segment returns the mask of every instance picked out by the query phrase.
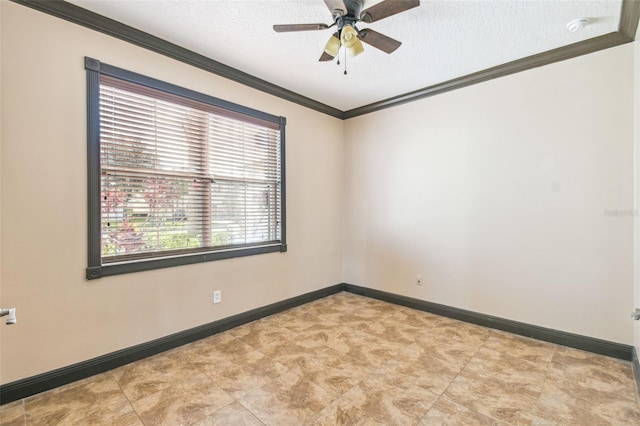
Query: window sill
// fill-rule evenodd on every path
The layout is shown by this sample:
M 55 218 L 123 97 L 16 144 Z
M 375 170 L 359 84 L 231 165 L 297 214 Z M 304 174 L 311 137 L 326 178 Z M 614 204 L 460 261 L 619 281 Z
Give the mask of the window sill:
M 102 265 L 103 266 L 91 266 L 86 269 L 86 279 L 91 280 L 108 276 L 138 272 L 191 264 L 255 255 L 276 252 L 287 252 L 287 244 L 278 244 L 274 245 L 260 246 L 211 252 L 199 253 L 170 257 L 149 259 L 127 262 Z

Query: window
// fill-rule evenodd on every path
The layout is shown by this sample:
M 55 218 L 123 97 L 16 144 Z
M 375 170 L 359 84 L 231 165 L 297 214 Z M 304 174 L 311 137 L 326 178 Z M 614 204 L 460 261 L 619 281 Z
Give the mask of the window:
M 286 250 L 285 234 L 284 145 L 285 119 L 231 103 L 120 69 L 86 57 L 88 103 L 89 255 L 88 280 L 104 276 L 220 259 Z

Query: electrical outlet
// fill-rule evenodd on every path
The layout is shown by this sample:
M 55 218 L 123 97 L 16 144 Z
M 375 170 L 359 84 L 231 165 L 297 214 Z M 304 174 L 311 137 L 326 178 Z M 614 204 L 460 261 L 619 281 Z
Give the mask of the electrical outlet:
M 416 285 L 422 285 L 422 277 L 419 273 L 417 276 L 416 274 Z
M 215 291 L 214 290 L 213 297 L 213 303 L 216 304 L 221 302 L 221 291 L 219 290 Z

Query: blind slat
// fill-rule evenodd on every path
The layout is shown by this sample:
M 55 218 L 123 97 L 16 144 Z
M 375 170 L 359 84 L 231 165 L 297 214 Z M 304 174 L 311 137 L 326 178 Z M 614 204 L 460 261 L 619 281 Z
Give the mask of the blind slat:
M 104 263 L 116 262 L 217 248 L 245 247 L 249 244 L 273 244 L 281 239 L 280 129 L 277 124 L 131 83 L 102 76 L 100 93 L 102 224 L 102 255 Z

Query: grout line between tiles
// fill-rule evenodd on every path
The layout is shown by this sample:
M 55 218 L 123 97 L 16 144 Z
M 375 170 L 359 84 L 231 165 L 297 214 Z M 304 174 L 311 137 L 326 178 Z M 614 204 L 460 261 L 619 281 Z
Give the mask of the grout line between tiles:
M 446 392 L 455 381 L 466 368 L 468 365 L 474 358 L 480 350 L 484 347 L 491 336 L 492 332 L 491 329 L 487 337 L 484 341 L 469 358 L 465 365 L 461 368 L 456 376 L 451 380 L 449 384 L 443 391 L 438 398 L 427 412 L 422 418 L 421 421 L 427 416 L 435 404 L 442 398 L 448 400 L 464 407 L 478 414 L 482 414 L 473 408 L 466 405 L 459 401 L 454 401 L 449 399 L 445 397 Z
M 145 423 L 138 413 L 129 397 L 124 391 L 124 390 L 117 379 L 113 373 L 113 370 L 112 370 L 108 372 L 108 373 L 115 382 L 125 398 L 126 398 L 133 411 L 142 424 L 146 426 Z
M 533 411 L 533 418 L 537 417 L 540 407 L 540 402 L 542 398 L 549 376 L 551 372 L 551 365 L 556 354 L 558 350 L 558 344 L 553 344 L 554 348 L 553 353 L 549 362 L 545 370 L 545 377 L 542 383 L 542 387 L 536 403 L 535 407 Z
M 259 421 L 262 425 L 267 426 L 267 423 L 266 423 L 256 414 L 251 410 L 251 408 L 246 406 L 242 403 L 241 398 L 240 398 L 236 400 L 237 403 L 244 408 L 255 418 Z

